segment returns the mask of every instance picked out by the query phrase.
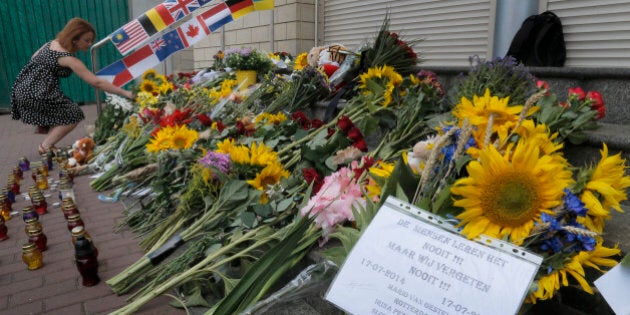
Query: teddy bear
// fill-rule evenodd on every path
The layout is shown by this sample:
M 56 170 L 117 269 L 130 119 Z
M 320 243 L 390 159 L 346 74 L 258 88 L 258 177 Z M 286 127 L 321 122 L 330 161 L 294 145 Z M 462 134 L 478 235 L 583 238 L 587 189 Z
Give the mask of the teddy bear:
M 317 46 L 312 48 L 309 52 L 307 57 L 308 63 L 311 67 L 318 67 L 324 71 L 329 78 L 334 73 L 338 69 L 345 59 L 345 54 L 339 52 L 346 50 L 345 46 L 338 44 L 332 44 L 327 46 Z
M 93 150 L 95 146 L 95 143 L 93 139 L 89 137 L 85 137 L 78 140 L 72 145 L 73 150 L 72 151 L 72 158 L 76 164 L 83 164 L 89 160 L 92 156 Z

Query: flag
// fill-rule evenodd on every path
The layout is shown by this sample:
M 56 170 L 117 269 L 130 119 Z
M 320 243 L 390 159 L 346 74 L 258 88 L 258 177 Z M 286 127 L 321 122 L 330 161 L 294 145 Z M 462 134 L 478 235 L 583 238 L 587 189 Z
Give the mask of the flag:
M 134 19 L 113 33 L 110 38 L 112 42 L 121 54 L 125 55 L 150 37 L 149 36 L 142 27 L 138 21 Z
M 177 29 L 169 31 L 160 38 L 152 42 L 151 42 L 150 46 L 160 63 L 162 61 L 172 54 L 186 47 L 183 42 Z
M 160 61 L 151 48 L 150 45 L 146 45 L 141 48 L 135 51 L 126 57 L 122 59 L 127 69 L 131 74 L 133 78 L 137 77 L 141 75 L 147 70 L 152 68 L 156 65 L 160 63 Z
M 200 4 L 199 4 L 198 0 L 167 0 L 162 4 L 167 8 L 169 13 L 176 21 L 180 20 L 188 15 L 192 12 L 200 8 Z
M 162 4 L 160 4 L 155 7 L 147 11 L 141 16 L 137 19 L 147 33 L 151 36 L 162 30 L 174 22 L 173 18 L 170 14 L 167 8 Z
M 274 8 L 274 0 L 253 0 L 254 8 L 256 11 L 263 10 L 273 10 Z
M 252 0 L 226 0 L 225 2 L 229 8 L 231 12 L 231 14 L 234 20 L 235 20 L 245 15 L 254 11 L 254 7 L 253 2 Z
M 196 19 L 192 19 L 180 25 L 177 29 L 179 33 L 181 39 L 185 47 L 191 46 L 195 44 L 205 37 L 210 34 L 210 31 L 203 21 L 203 19 L 198 15 Z
M 96 75 L 110 82 L 114 85 L 119 87 L 133 80 L 133 76 L 127 69 L 123 61 L 122 60 L 118 60 L 97 72 Z
M 204 12 L 199 15 L 203 21 L 203 23 L 212 33 L 224 25 L 232 21 L 233 21 L 232 15 L 229 8 L 226 3 L 221 3 Z

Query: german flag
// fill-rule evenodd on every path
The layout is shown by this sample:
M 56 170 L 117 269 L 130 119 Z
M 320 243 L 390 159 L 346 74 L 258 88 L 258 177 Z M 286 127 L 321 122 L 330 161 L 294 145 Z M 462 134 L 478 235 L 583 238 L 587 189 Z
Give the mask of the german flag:
M 164 4 L 160 4 L 146 12 L 141 16 L 138 19 L 139 22 L 148 34 L 151 36 L 160 31 L 164 29 L 175 21 Z
M 235 20 L 245 15 L 254 11 L 254 5 L 253 0 L 227 0 L 225 2 L 229 8 L 233 18 Z

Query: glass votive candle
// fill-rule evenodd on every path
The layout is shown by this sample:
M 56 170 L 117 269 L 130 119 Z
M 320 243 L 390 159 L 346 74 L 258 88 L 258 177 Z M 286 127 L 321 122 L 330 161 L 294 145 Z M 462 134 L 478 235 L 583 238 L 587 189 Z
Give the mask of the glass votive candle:
M 43 264 L 43 257 L 41 252 L 38 248 L 36 244 L 31 242 L 28 242 L 22 246 L 22 260 L 27 266 L 28 270 L 35 270 L 41 268 Z
M 21 157 L 18 162 L 18 165 L 23 172 L 29 171 L 30 169 L 30 161 L 25 157 Z

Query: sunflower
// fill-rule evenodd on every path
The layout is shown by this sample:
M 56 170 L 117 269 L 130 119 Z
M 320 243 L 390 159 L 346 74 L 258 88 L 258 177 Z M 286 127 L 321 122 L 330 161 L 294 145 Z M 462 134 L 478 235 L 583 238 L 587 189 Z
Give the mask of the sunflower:
M 585 188 L 580 197 L 581 200 L 588 209 L 587 216 L 579 219 L 586 227 L 596 232 L 601 233 L 604 225 L 604 220 L 610 218 L 610 208 L 614 209 L 622 213 L 623 211 L 620 206 L 620 202 L 627 199 L 626 188 L 630 187 L 630 176 L 625 176 L 625 159 L 621 158 L 621 153 L 611 156 L 608 155 L 608 149 L 605 143 L 603 148 L 600 152 L 602 156 L 601 160 L 590 173 L 589 180 L 585 183 Z
M 153 81 L 149 80 L 143 80 L 140 86 L 140 91 L 141 91 L 153 94 L 155 93 L 159 93 L 159 91 L 158 87 Z
M 238 164 L 245 165 L 249 165 L 251 160 L 250 155 L 250 149 L 246 146 L 242 145 L 238 145 L 231 148 L 228 154 L 230 155 L 230 159 L 233 163 Z
M 395 167 L 395 163 L 389 163 L 382 161 L 378 161 L 376 166 L 369 168 L 368 182 L 365 186 L 367 193 L 369 198 L 373 199 L 380 197 L 382 190 L 382 181 L 388 179 L 391 175 Z
M 304 67 L 308 66 L 308 53 L 304 52 L 302 53 L 300 53 L 296 58 L 294 62 L 293 69 L 294 71 L 298 71 L 303 69 Z
M 384 100 L 381 106 L 386 107 L 391 103 L 393 93 L 396 87 L 400 86 L 403 80 L 401 75 L 392 67 L 385 65 L 386 66 L 370 68 L 369 67 L 368 72 L 364 73 L 359 76 L 360 82 L 359 88 L 364 95 L 368 95 L 373 94 L 377 96 L 383 95 Z
M 168 126 L 167 127 L 161 128 L 149 142 L 146 146 L 148 152 L 156 153 L 161 151 L 166 150 L 172 147 L 172 135 L 174 131 L 174 127 Z
M 216 144 L 217 148 L 214 152 L 225 154 L 230 154 L 230 151 L 235 147 L 235 143 L 234 139 L 230 138 L 228 138 Z
M 536 291 L 527 297 L 527 302 L 534 303 L 538 300 L 546 300 L 552 298 L 557 290 L 562 286 L 568 286 L 568 281 L 567 274 L 573 277 L 580 285 L 584 291 L 593 294 L 593 291 L 585 278 L 584 266 L 591 267 L 601 271 L 600 266 L 611 267 L 616 265 L 617 261 L 609 257 L 619 255 L 620 251 L 617 247 L 611 248 L 604 247 L 600 240 L 592 251 L 581 251 L 572 258 L 562 269 L 556 270 L 538 280 Z
M 247 183 L 256 189 L 264 192 L 268 187 L 272 186 L 277 183 L 283 178 L 288 178 L 290 174 L 287 170 L 284 169 L 280 162 L 270 164 L 265 167 L 258 173 L 257 173 L 255 178 L 251 180 L 247 180 Z M 260 202 L 265 204 L 268 203 L 268 197 L 265 192 L 261 196 Z
M 268 113 L 264 112 L 256 116 L 256 117 L 254 121 L 258 123 L 264 122 L 265 125 L 277 125 L 287 120 L 288 119 L 286 115 L 284 113 L 280 112 L 276 114 Z
M 188 149 L 192 147 L 192 146 L 198 138 L 198 131 L 190 129 L 185 125 L 181 125 L 175 128 L 173 133 L 171 136 L 172 148 L 177 149 Z
M 152 79 L 158 75 L 157 71 L 153 69 L 149 69 L 145 71 L 142 76 L 142 80 L 148 80 Z
M 250 164 L 253 165 L 265 166 L 276 163 L 278 161 L 278 157 L 277 153 L 263 143 L 258 144 L 254 142 L 251 144 L 250 153 Z
M 150 107 L 158 103 L 158 98 L 153 95 L 153 94 L 148 92 L 140 91 L 137 95 L 135 101 L 139 104 L 141 108 Z
M 542 212 L 550 212 L 550 209 L 562 204 L 563 191 L 572 181 L 572 174 L 568 167 L 568 163 L 555 159 L 549 155 L 541 155 L 538 142 L 521 139 L 513 149 L 502 154 L 492 146 L 485 147 L 480 153 L 480 160 L 470 162 L 466 169 L 470 176 L 457 180 L 451 189 L 452 194 L 462 197 L 454 202 L 455 206 L 463 208 L 463 212 L 457 216 L 461 221 L 458 226 L 463 226 L 462 233 L 472 239 L 482 234 L 501 239 L 507 236 L 513 243 L 520 245 L 530 232 Z
M 484 144 L 485 134 L 489 124 L 492 124 L 491 129 L 492 133 L 497 133 L 501 142 L 505 141 L 510 130 L 518 124 L 519 115 L 523 108 L 523 105 L 508 106 L 509 101 L 509 97 L 501 98 L 491 95 L 490 89 L 486 89 L 483 96 L 474 95 L 472 101 L 465 97 L 462 97 L 459 104 L 457 104 L 453 110 L 453 114 L 458 120 L 461 128 L 464 121 L 468 118 L 470 125 L 477 127 L 473 134 L 477 143 Z M 531 108 L 530 113 L 536 110 L 536 108 Z

